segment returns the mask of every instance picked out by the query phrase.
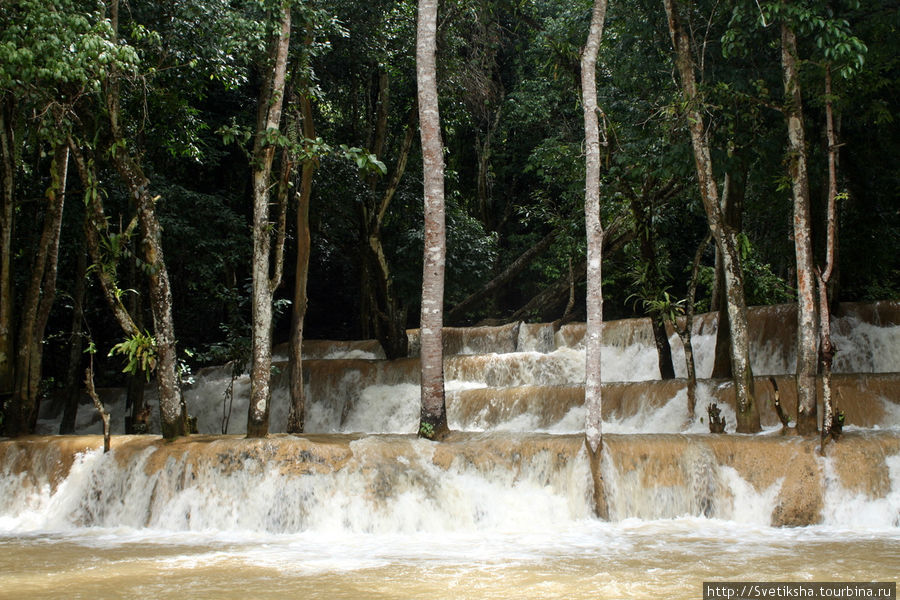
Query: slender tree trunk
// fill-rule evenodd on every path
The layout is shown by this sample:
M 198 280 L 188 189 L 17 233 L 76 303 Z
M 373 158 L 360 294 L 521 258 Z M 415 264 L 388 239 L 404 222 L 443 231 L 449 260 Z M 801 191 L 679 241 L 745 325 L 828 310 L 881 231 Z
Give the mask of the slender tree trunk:
M 725 282 L 725 276 L 721 257 L 717 251 L 716 256 L 716 272 L 713 299 L 711 303 L 711 310 L 718 312 L 718 324 L 716 334 L 715 356 L 711 378 L 725 379 L 733 377 L 730 349 L 730 328 L 727 302 L 721 301 L 726 297 Z M 746 191 L 747 167 L 742 160 L 739 168 L 730 171 L 725 174 L 721 204 L 725 226 L 737 232 L 742 231 L 742 218 L 744 199 Z
M 79 251 L 76 272 L 75 286 L 72 295 L 74 304 L 73 309 L 71 331 L 69 339 L 69 358 L 65 382 L 66 400 L 59 430 L 59 434 L 71 434 L 75 432 L 75 427 L 80 394 L 80 388 L 78 375 L 81 369 L 83 342 L 84 303 L 86 286 L 87 268 L 87 259 L 86 248 Z
M 141 415 L 145 414 L 145 399 L 146 375 L 142 368 L 138 367 L 136 371 L 129 376 L 127 383 L 125 425 L 125 434 L 135 434 L 135 426 L 138 422 Z M 130 294 L 129 301 L 129 312 L 133 316 L 136 326 L 140 329 L 144 329 L 143 314 L 143 301 L 140 293 Z M 133 289 L 140 289 L 135 262 L 129 260 L 129 278 Z
M 695 309 L 695 302 L 699 268 L 703 252 L 711 240 L 711 234 L 710 233 L 698 247 L 693 262 L 686 311 L 684 319 L 684 325 L 678 332 L 684 349 L 687 383 L 687 406 L 689 418 L 692 422 L 695 418 L 696 394 L 696 374 L 692 343 L 692 328 Z
M 650 189 L 654 186 L 648 182 L 644 185 L 640 195 L 634 193 L 631 198 L 630 206 L 634 221 L 635 233 L 638 239 L 644 276 L 643 288 L 647 296 L 655 296 L 661 292 L 662 287 L 658 273 L 652 216 L 653 212 L 653 198 Z M 649 314 L 651 321 L 651 327 L 657 352 L 659 373 L 662 380 L 674 379 L 675 376 L 671 350 L 662 314 L 657 310 L 650 310 Z
M 831 337 L 830 322 L 830 307 L 828 289 L 828 284 L 834 272 L 836 256 L 837 220 L 837 162 L 838 142 L 834 126 L 831 69 L 830 64 L 826 65 L 825 82 L 826 130 L 828 146 L 828 182 L 826 261 L 824 271 L 818 269 L 817 278 L 820 304 L 819 311 L 822 347 L 823 401 L 823 422 L 821 444 L 822 450 L 832 434 L 836 410 L 834 406 L 832 392 L 832 364 L 836 349 Z
M 142 256 L 148 267 L 148 282 L 151 312 L 153 318 L 157 360 L 156 370 L 160 407 L 160 419 L 163 438 L 169 439 L 188 434 L 187 413 L 177 377 L 176 339 L 174 331 L 171 289 L 162 246 L 162 230 L 156 214 L 156 202 L 160 197 L 150 194 L 150 183 L 137 160 L 128 151 L 120 120 L 120 74 L 114 70 L 109 75 L 106 92 L 106 106 L 112 141 L 111 155 L 116 169 L 129 191 L 136 206 L 137 219 L 142 233 Z M 119 0 L 113 0 L 110 4 L 110 18 L 114 33 L 118 36 L 118 18 Z
M 315 162 L 309 159 L 302 166 L 300 191 L 297 197 L 297 253 L 295 269 L 295 280 L 290 347 L 290 389 L 291 405 L 287 427 L 287 433 L 303 433 L 305 420 L 305 400 L 302 361 L 302 348 L 304 324 L 307 307 L 307 286 L 311 245 L 309 221 L 309 211 Z M 303 136 L 308 139 L 315 139 L 312 105 L 308 95 L 303 94 L 300 99 L 303 122 Z
M 97 185 L 97 177 L 93 165 L 88 162 L 72 138 L 68 138 L 68 145 L 84 188 L 86 197 L 85 238 L 87 249 L 104 296 L 116 320 L 126 335 L 133 336 L 139 334 L 140 330 L 121 300 L 121 295 L 117 293 L 117 283 L 113 276 L 117 264 L 106 264 L 100 249 L 100 235 L 106 235 L 108 226 L 103 206 Z M 130 236 L 137 223 L 135 218 L 122 235 Z
M 407 314 L 396 295 L 389 266 L 382 242 L 382 228 L 387 211 L 403 177 L 415 136 L 417 110 L 412 110 L 409 115 L 398 159 L 391 176 L 378 204 L 360 205 L 360 215 L 362 226 L 362 262 L 363 296 L 369 303 L 366 326 L 380 342 L 388 359 L 408 357 L 408 338 L 406 332 Z M 387 86 L 385 82 L 379 107 L 387 108 Z M 369 186 L 374 199 L 376 179 L 374 175 Z M 378 134 L 376 139 L 383 150 L 383 134 Z
M 55 149 L 51 169 L 52 184 L 47 194 L 42 233 L 33 260 L 29 283 L 22 301 L 21 321 L 18 331 L 17 350 L 13 394 L 7 409 L 4 425 L 7 435 L 14 436 L 30 433 L 37 415 L 42 367 L 43 338 L 52 305 L 55 298 L 58 251 L 67 176 L 68 150 L 63 144 Z
M 148 190 L 149 181 L 145 177 L 127 169 L 121 174 L 134 173 L 136 177 L 129 186 L 137 197 L 137 210 L 142 232 L 144 261 L 150 266 L 148 278 L 151 312 L 154 324 L 154 336 L 156 341 L 157 361 L 156 366 L 161 418 L 162 437 L 169 439 L 188 434 L 187 413 L 177 377 L 176 341 L 172 311 L 172 294 L 162 248 L 161 228 L 155 212 L 155 198 L 151 197 Z
M 2 185 L 0 203 L 0 410 L 2 410 L 2 398 L 12 392 L 15 366 L 14 359 L 14 322 L 15 314 L 14 310 L 12 244 L 14 213 L 13 208 L 14 204 L 16 161 L 16 146 L 14 120 L 14 100 L 9 93 L 0 93 L 0 160 L 2 164 L 0 171 L 0 181 Z
M 257 129 L 253 153 L 253 212 L 252 303 L 252 330 L 250 400 L 248 411 L 247 437 L 264 437 L 268 434 L 270 405 L 271 346 L 274 292 L 280 282 L 280 266 L 276 262 L 275 275 L 270 277 L 272 248 L 271 233 L 272 225 L 269 218 L 269 197 L 270 177 L 276 147 L 265 140 L 267 132 L 279 130 L 285 88 L 291 21 L 290 2 L 281 4 L 280 29 L 272 44 L 270 60 L 266 66 L 267 72 L 259 99 Z
M 731 352 L 737 411 L 737 432 L 760 432 L 759 410 L 754 397 L 753 380 L 749 351 L 749 338 L 747 326 L 747 311 L 744 294 L 743 277 L 735 231 L 726 226 L 720 204 L 703 118 L 698 106 L 700 100 L 694 73 L 694 64 L 688 39 L 682 29 L 674 0 L 664 0 L 673 45 L 685 99 L 688 103 L 688 118 L 701 195 L 711 231 L 722 259 L 726 284 L 729 321 L 731 329 Z
M 421 410 L 419 435 L 433 439 L 442 439 L 448 432 L 444 388 L 442 330 L 445 262 L 446 250 L 444 196 L 444 167 L 436 74 L 436 44 L 438 0 L 419 0 L 418 7 L 416 61 L 419 118 L 423 159 L 425 228 L 424 239 L 423 278 L 420 336 L 421 380 Z
M 595 511 L 602 517 L 606 517 L 607 509 L 600 472 L 600 459 L 602 451 L 602 438 L 601 351 L 603 316 L 602 273 L 602 253 L 604 233 L 600 217 L 600 175 L 601 161 L 596 79 L 596 63 L 602 36 L 607 6 L 607 0 L 594 0 L 591 22 L 585 46 L 581 56 L 581 80 L 585 135 L 586 163 L 585 198 L 585 223 L 587 235 L 587 283 L 586 300 L 587 318 L 585 340 L 586 357 L 585 406 L 585 440 L 591 456 L 594 489 Z
M 486 230 L 491 231 L 497 226 L 493 219 L 491 190 L 492 186 L 490 171 L 491 145 L 494 133 L 499 125 L 502 112 L 501 108 L 498 108 L 493 119 L 489 123 L 483 139 L 480 135 L 476 135 L 475 146 L 477 161 L 477 193 L 480 219 Z
M 807 154 L 798 67 L 797 40 L 792 28 L 785 22 L 781 26 L 782 50 L 782 62 L 786 101 L 785 111 L 789 142 L 789 161 L 794 203 L 793 221 L 797 274 L 798 304 L 798 327 L 796 381 L 798 397 L 797 420 L 797 429 L 801 436 L 817 432 L 817 391 L 818 343 L 817 316 L 811 234 L 810 201 L 807 167 Z

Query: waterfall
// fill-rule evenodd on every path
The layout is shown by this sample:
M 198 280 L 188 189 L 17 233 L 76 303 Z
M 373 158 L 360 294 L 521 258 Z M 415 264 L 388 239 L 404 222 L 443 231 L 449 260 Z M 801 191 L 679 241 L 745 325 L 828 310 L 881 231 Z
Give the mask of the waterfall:
M 456 528 L 519 528 L 558 517 L 570 522 L 589 516 L 588 471 L 580 447 L 583 418 L 584 324 L 512 324 L 503 327 L 448 328 L 446 363 L 448 420 L 457 437 L 454 443 L 435 445 L 414 438 L 419 416 L 418 357 L 386 361 L 375 342 L 306 341 L 307 436 L 244 442 L 235 437 L 192 439 L 163 447 L 152 437 L 118 437 L 113 454 L 104 457 L 89 449 L 73 450 L 70 442 L 47 442 L 40 451 L 6 441 L 0 496 L 6 500 L 6 529 L 70 526 L 136 527 L 297 532 L 323 526 L 370 532 L 427 530 L 449 522 Z M 839 365 L 859 372 L 834 375 L 835 397 L 847 416 L 848 439 L 834 445 L 826 460 L 815 461 L 810 445 L 778 437 L 780 425 L 771 407 L 773 389 L 766 376 L 756 379 L 756 392 L 766 436 L 710 437 L 703 419 L 688 420 L 686 380 L 659 381 L 652 335 L 647 319 L 615 320 L 604 325 L 604 425 L 608 440 L 601 468 L 612 520 L 695 517 L 765 525 L 841 524 L 871 513 L 873 522 L 897 526 L 897 438 L 900 428 L 900 323 L 898 302 L 846 307 L 835 321 Z M 184 393 L 202 434 L 222 434 L 226 390 L 234 386 L 227 434 L 245 431 L 249 381 L 225 366 L 203 369 Z M 785 373 L 793 359 L 791 305 L 751 310 L 756 369 L 774 372 L 787 412 L 797 401 L 792 377 Z M 733 391 L 729 381 L 700 380 L 697 390 L 697 416 L 710 401 L 719 404 L 730 430 L 734 429 Z M 272 380 L 271 432 L 284 431 L 288 408 L 286 363 Z M 699 316 L 694 331 L 700 369 L 711 367 L 716 314 Z M 123 420 L 123 393 L 103 390 L 116 424 Z M 79 411 L 79 433 L 98 433 L 100 425 L 90 410 Z M 881 488 L 864 489 L 846 465 L 868 465 L 859 478 L 880 482 Z M 802 493 L 795 490 L 797 477 L 809 484 Z M 41 422 L 47 432 L 56 428 L 49 417 Z M 866 436 L 874 429 L 884 432 L 874 442 Z M 866 452 L 874 452 L 880 462 L 869 464 Z M 409 332 L 414 355 L 418 331 Z M 785 471 L 785 462 L 802 471 Z
M 448 330 L 446 363 L 448 419 L 454 432 L 440 444 L 416 438 L 419 398 L 416 331 L 409 331 L 413 356 L 388 362 L 375 342 L 305 341 L 304 375 L 308 406 L 306 434 L 245 440 L 248 376 L 232 379 L 229 365 L 198 371 L 184 396 L 203 433 L 166 442 L 156 435 L 113 436 L 111 452 L 103 454 L 99 435 L 38 436 L 0 441 L 0 598 L 110 597 L 199 598 L 332 598 L 457 596 L 463 598 L 551 597 L 590 600 L 640 597 L 699 598 L 702 580 L 893 581 L 896 577 L 900 503 L 900 303 L 846 306 L 834 321 L 838 353 L 833 395 L 847 418 L 843 437 L 820 453 L 818 439 L 782 435 L 771 405 L 773 376 L 789 414 L 795 404 L 793 306 L 751 310 L 756 395 L 764 429 L 759 435 L 710 435 L 705 422 L 687 419 L 685 379 L 658 381 L 655 348 L 646 318 L 605 324 L 602 459 L 592 466 L 583 444 L 584 324 L 523 324 Z M 718 403 L 732 432 L 734 427 L 733 390 L 730 381 L 702 379 L 697 383 L 698 418 L 709 401 Z M 280 370 L 272 378 L 271 432 L 284 431 L 288 405 L 286 349 L 275 348 Z M 701 315 L 694 326 L 700 376 L 711 370 L 716 315 Z M 119 430 L 123 421 L 124 392 L 100 390 Z M 101 431 L 94 410 L 81 406 L 77 428 L 82 435 Z M 594 481 L 600 481 L 609 519 L 594 517 Z M 228 435 L 221 435 L 225 392 L 234 384 Z M 49 411 L 39 421 L 43 434 L 56 431 L 58 416 Z
M 58 446 L 53 439 L 33 444 L 3 443 L 0 447 L 3 469 L 0 473 L 0 531 L 62 530 L 82 527 L 133 528 L 180 531 L 217 531 L 287 533 L 330 531 L 357 533 L 403 533 L 455 531 L 544 531 L 591 515 L 589 466 L 578 437 L 531 436 L 526 439 L 500 437 L 452 440 L 442 445 L 410 437 L 382 436 L 303 439 L 287 437 L 250 441 L 234 437 L 195 439 L 166 444 L 146 436 L 128 436 L 117 439 L 112 452 L 105 455 L 85 439 L 85 448 L 66 457 L 67 467 L 60 467 L 59 460 L 72 447 Z

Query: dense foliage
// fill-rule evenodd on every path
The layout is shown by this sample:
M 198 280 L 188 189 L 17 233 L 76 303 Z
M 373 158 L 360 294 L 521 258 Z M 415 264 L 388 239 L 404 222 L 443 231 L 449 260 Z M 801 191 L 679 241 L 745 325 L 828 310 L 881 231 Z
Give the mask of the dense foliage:
M 118 36 L 114 35 L 107 4 L 99 0 L 7 0 L 0 5 L 0 102 L 3 112 L 4 187 L 11 186 L 10 260 L 13 308 L 24 296 L 44 217 L 53 148 L 71 135 L 92 163 L 110 227 L 104 242 L 115 254 L 118 289 L 150 328 L 143 258 L 136 237 L 120 237 L 134 217 L 134 203 L 112 165 L 111 153 L 126 150 L 139 158 L 154 190 L 170 277 L 179 353 L 192 366 L 242 357 L 247 347 L 250 239 L 250 128 L 255 121 L 266 42 L 274 27 L 269 0 L 158 2 L 134 0 L 122 5 Z M 836 66 L 833 100 L 839 115 L 840 187 L 839 300 L 874 300 L 900 297 L 900 138 L 896 124 L 900 78 L 900 5 L 896 0 L 772 2 L 699 0 L 686 6 L 718 177 L 736 182 L 748 303 L 790 302 L 794 294 L 789 190 L 777 19 L 793 18 L 799 35 L 817 253 L 823 245 L 827 146 L 824 133 L 824 65 Z M 458 316 L 454 325 L 512 318 L 551 320 L 563 317 L 573 282 L 576 301 L 567 318 L 584 318 L 583 139 L 578 60 L 590 17 L 590 2 L 554 0 L 450 0 L 442 3 L 438 31 L 439 79 L 445 152 L 448 245 L 446 303 L 448 309 L 478 290 L 551 233 L 553 241 L 510 279 Z M 364 247 L 373 231 L 366 220 L 400 173 L 377 234 L 384 251 L 398 307 L 407 327 L 417 327 L 422 255 L 422 171 L 419 144 L 412 144 L 403 171 L 403 143 L 415 109 L 415 2 L 393 0 L 315 0 L 295 3 L 289 80 L 293 93 L 311 99 L 316 138 L 272 141 L 296 144 L 316 166 L 310 212 L 312 239 L 306 338 L 350 338 L 373 334 L 369 296 L 376 281 L 367 271 Z M 641 314 L 661 298 L 685 298 L 692 257 L 707 233 L 662 3 L 655 0 L 611 0 L 598 63 L 599 104 L 604 125 L 603 218 L 611 242 L 604 269 L 607 319 Z M 70 175 L 60 244 L 58 293 L 46 333 L 44 378 L 49 388 L 61 383 L 67 362 L 79 255 L 84 253 L 85 183 Z M 101 357 L 123 339 L 93 277 L 89 267 L 84 323 Z M 124 142 L 114 143 L 105 123 L 111 70 L 119 74 Z M 293 271 L 285 268 L 285 281 L 276 293 L 275 342 L 287 340 Z M 708 307 L 713 291 L 714 261 L 711 247 L 701 270 L 700 308 Z M 119 378 L 123 360 L 115 356 L 100 363 L 98 375 L 107 384 Z M 641 248 L 642 234 L 654 244 L 652 265 Z M 528 300 L 554 287 L 559 290 L 536 305 Z M 289 230 L 286 263 L 293 261 L 294 243 Z

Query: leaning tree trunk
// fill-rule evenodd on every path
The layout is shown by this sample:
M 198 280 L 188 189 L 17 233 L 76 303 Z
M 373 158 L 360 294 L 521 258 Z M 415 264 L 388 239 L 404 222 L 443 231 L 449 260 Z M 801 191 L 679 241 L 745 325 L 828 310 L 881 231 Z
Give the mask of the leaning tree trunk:
M 55 296 L 56 286 L 58 250 L 65 194 L 69 153 L 65 144 L 55 148 L 51 169 L 52 183 L 47 193 L 47 202 L 40 241 L 34 257 L 29 282 L 22 304 L 21 322 L 19 327 L 13 395 L 7 408 L 4 426 L 8 435 L 13 436 L 26 434 L 31 431 L 38 407 L 42 364 L 43 336 Z
M 743 277 L 735 231 L 726 226 L 719 201 L 718 189 L 714 178 L 709 146 L 702 115 L 697 105 L 699 98 L 694 72 L 694 64 L 688 39 L 682 29 L 674 0 L 664 0 L 670 32 L 683 91 L 688 106 L 687 113 L 701 194 L 710 229 L 721 257 L 725 276 L 729 322 L 731 329 L 731 353 L 736 400 L 738 432 L 757 432 L 761 430 L 758 406 L 754 398 L 753 379 L 750 361 L 746 303 L 744 294 Z
M 116 161 L 120 174 L 126 182 L 136 201 L 138 218 L 142 234 L 143 258 L 148 266 L 148 284 L 157 356 L 156 373 L 159 395 L 161 432 L 164 438 L 169 439 L 188 434 L 187 414 L 177 375 L 177 364 L 176 341 L 172 308 L 172 293 L 162 247 L 162 230 L 155 211 L 156 197 L 151 197 L 149 190 L 149 181 L 134 161 L 122 151 Z
M 607 0 L 595 0 L 589 32 L 581 59 L 581 78 L 585 136 L 586 162 L 585 197 L 585 221 L 587 236 L 587 281 L 586 302 L 587 318 L 585 340 L 586 357 L 585 406 L 585 438 L 591 457 L 594 486 L 595 509 L 599 516 L 606 517 L 607 510 L 600 472 L 600 460 L 602 449 L 601 345 L 603 320 L 602 269 L 602 251 L 604 234 L 600 217 L 600 172 L 601 162 L 596 80 L 596 63 L 603 30 L 607 5 Z
M 817 316 L 811 235 L 810 196 L 807 169 L 807 154 L 802 109 L 802 102 L 797 61 L 797 39 L 788 23 L 782 23 L 781 29 L 782 47 L 782 62 L 786 101 L 785 111 L 789 141 L 789 164 L 794 202 L 793 221 L 797 276 L 798 304 L 798 326 L 796 380 L 798 398 L 797 409 L 797 430 L 801 435 L 814 434 L 817 430 L 817 391 L 818 343 Z
M 279 240 L 276 244 L 275 274 L 270 276 L 272 247 L 271 234 L 272 224 L 269 218 L 269 197 L 270 179 L 276 146 L 267 142 L 267 132 L 277 131 L 280 125 L 285 86 L 291 25 L 291 3 L 285 1 L 281 6 L 280 31 L 273 41 L 258 107 L 257 129 L 253 152 L 253 252 L 251 269 L 252 275 L 252 326 L 250 392 L 247 432 L 247 437 L 264 437 L 268 434 L 270 405 L 271 347 L 274 291 L 280 283 L 281 275 L 280 252 L 283 229 L 279 231 Z
M 419 0 L 418 7 L 416 61 L 419 118 L 423 159 L 425 229 L 424 236 L 423 281 L 420 334 L 421 383 L 421 410 L 419 436 L 441 440 L 448 432 L 444 386 L 442 331 L 445 259 L 446 252 L 444 196 L 444 167 L 436 76 L 436 43 L 438 0 Z

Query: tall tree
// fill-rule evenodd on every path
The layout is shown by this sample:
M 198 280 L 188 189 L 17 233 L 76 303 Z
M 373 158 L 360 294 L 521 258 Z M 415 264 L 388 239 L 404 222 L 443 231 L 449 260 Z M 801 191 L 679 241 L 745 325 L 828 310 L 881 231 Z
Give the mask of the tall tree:
M 309 220 L 309 211 L 312 192 L 313 178 L 316 162 L 310 157 L 302 164 L 300 190 L 297 195 L 296 222 L 297 253 L 295 267 L 295 274 L 291 327 L 290 350 L 290 395 L 291 401 L 287 427 L 287 433 L 303 433 L 305 419 L 305 399 L 302 364 L 302 353 L 303 331 L 307 307 L 307 286 L 311 245 L 311 238 Z M 315 131 L 312 106 L 309 94 L 301 94 L 300 101 L 303 135 L 306 140 L 315 140 Z
M 61 0 L 50 10 L 41 2 L 25 1 L 3 5 L 0 9 L 0 143 L 2 147 L 2 212 L 0 218 L 0 386 L 0 394 L 11 394 L 5 426 L 8 433 L 15 435 L 29 432 L 36 416 L 39 386 L 43 373 L 44 334 L 55 297 L 58 257 L 69 154 L 66 138 L 78 102 L 99 88 L 105 69 L 127 61 L 114 42 L 114 32 L 98 7 L 91 11 L 79 3 Z M 43 161 L 37 161 L 37 168 L 24 169 L 19 160 L 26 145 L 52 157 L 48 187 L 42 182 L 37 184 L 46 189 L 46 204 L 41 204 L 40 231 L 26 255 L 30 261 L 21 294 L 15 295 L 12 277 L 12 259 L 15 253 L 11 245 L 17 188 L 16 173 L 43 171 Z
M 51 171 L 51 185 L 46 194 L 47 203 L 42 231 L 29 274 L 29 281 L 22 304 L 21 320 L 17 333 L 15 380 L 10 408 L 7 412 L 4 427 L 8 435 L 21 435 L 31 431 L 38 407 L 40 382 L 42 377 L 42 361 L 44 336 L 56 290 L 58 252 L 67 177 L 69 153 L 64 143 L 55 148 Z
M 798 303 L 798 326 L 796 380 L 798 397 L 797 412 L 797 430 L 802 435 L 816 433 L 817 427 L 818 321 L 811 230 L 811 216 L 807 150 L 803 120 L 802 97 L 799 78 L 797 38 L 793 28 L 787 20 L 781 22 L 781 59 L 783 71 L 785 95 L 785 113 L 789 143 L 789 166 L 793 198 L 793 234 L 795 247 Z
M 750 362 L 747 314 L 741 265 L 736 232 L 726 225 L 719 199 L 718 189 L 714 175 L 709 143 L 700 106 L 701 100 L 696 81 L 695 68 L 690 41 L 682 26 L 678 8 L 674 0 L 664 0 L 670 34 L 684 97 L 700 191 L 710 230 L 721 258 L 725 276 L 726 296 L 731 334 L 731 351 L 733 378 L 736 396 L 737 432 L 756 432 L 760 430 L 759 410 L 754 397 L 753 375 Z
M 263 79 L 258 105 L 257 121 L 252 155 L 253 215 L 252 234 L 253 238 L 252 279 L 252 332 L 250 397 L 247 431 L 248 437 L 264 437 L 268 434 L 270 405 L 271 350 L 274 292 L 280 284 L 283 264 L 284 222 L 280 223 L 275 244 L 275 264 L 272 268 L 272 224 L 269 214 L 271 179 L 284 99 L 291 28 L 291 2 L 285 1 L 279 6 L 278 25 L 270 41 L 268 60 L 264 66 Z M 282 163 L 282 170 L 288 166 Z
M 106 88 L 105 100 L 112 147 L 111 154 L 114 165 L 136 205 L 137 217 L 142 236 L 143 259 L 147 265 L 151 315 L 153 319 L 156 360 L 156 372 L 159 395 L 162 434 L 166 439 L 188 434 L 187 413 L 177 374 L 177 359 L 171 288 L 162 245 L 162 230 L 156 211 L 156 204 L 160 197 L 151 194 L 150 181 L 145 174 L 139 159 L 132 154 L 122 120 L 121 99 L 121 72 L 114 68 L 109 73 Z M 119 0 L 112 0 L 110 4 L 110 19 L 114 34 L 118 37 L 119 25 Z
M 417 25 L 416 66 L 419 116 L 423 162 L 425 224 L 423 266 L 423 279 L 420 336 L 421 378 L 421 410 L 419 435 L 432 439 L 442 439 L 449 431 L 447 422 L 444 386 L 442 331 L 445 262 L 446 249 L 444 194 L 444 166 L 438 100 L 436 64 L 436 45 L 438 0 L 419 0 Z
M 595 0 L 588 36 L 581 58 L 581 81 L 584 118 L 586 162 L 584 211 L 587 236 L 587 305 L 585 381 L 585 437 L 592 459 L 594 482 L 594 498 L 598 514 L 606 513 L 600 478 L 599 460 L 602 448 L 602 435 L 601 348 L 603 319 L 602 268 L 602 250 L 604 234 L 600 217 L 600 131 L 598 113 L 596 75 L 596 66 L 606 13 L 607 0 Z

